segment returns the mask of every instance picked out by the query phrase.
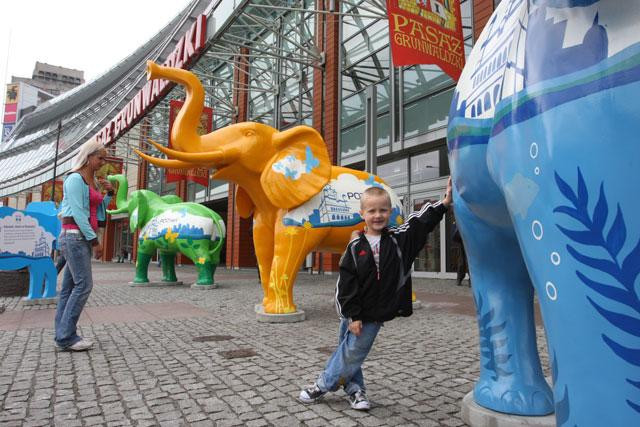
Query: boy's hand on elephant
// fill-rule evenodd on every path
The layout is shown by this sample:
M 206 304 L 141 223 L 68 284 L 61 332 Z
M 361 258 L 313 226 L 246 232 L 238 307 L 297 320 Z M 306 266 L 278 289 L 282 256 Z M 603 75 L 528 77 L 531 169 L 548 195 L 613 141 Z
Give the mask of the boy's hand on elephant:
M 445 196 L 442 202 L 446 207 L 448 207 L 453 203 L 452 196 L 452 180 L 450 176 L 447 184 Z
M 358 320 L 356 321 L 351 321 L 349 324 L 348 328 L 350 332 L 357 336 L 361 335 L 362 325 L 362 321 Z

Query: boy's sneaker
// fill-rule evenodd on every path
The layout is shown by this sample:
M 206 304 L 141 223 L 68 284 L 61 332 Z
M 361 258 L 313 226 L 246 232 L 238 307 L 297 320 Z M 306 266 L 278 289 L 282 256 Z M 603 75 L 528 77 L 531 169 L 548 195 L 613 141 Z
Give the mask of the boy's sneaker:
M 307 388 L 303 389 L 300 393 L 298 400 L 303 403 L 313 403 L 323 397 L 327 393 L 320 390 L 320 389 L 315 382 L 313 385 Z
M 366 395 L 363 391 L 359 390 L 349 396 L 349 400 L 350 404 L 353 409 L 358 410 L 366 411 L 370 409 L 370 403 Z

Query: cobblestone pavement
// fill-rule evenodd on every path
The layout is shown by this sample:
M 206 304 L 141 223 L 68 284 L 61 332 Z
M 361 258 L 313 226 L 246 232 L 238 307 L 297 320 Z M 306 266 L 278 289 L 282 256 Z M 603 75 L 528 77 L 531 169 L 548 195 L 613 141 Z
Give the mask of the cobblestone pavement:
M 117 313 L 117 307 L 175 303 L 176 307 L 193 307 L 192 316 L 139 321 L 115 317 L 97 322 L 81 322 L 80 334 L 96 342 L 93 350 L 83 353 L 55 352 L 52 327 L 21 327 L 17 330 L 0 330 L 0 426 L 26 425 L 30 426 L 155 425 L 335 426 L 463 426 L 459 415 L 461 398 L 471 390 L 479 372 L 477 331 L 469 288 L 455 286 L 455 281 L 414 279 L 414 287 L 423 306 L 410 318 L 391 321 L 384 326 L 363 369 L 373 407 L 368 413 L 351 410 L 343 392 L 329 394 L 320 404 L 304 405 L 295 401 L 301 387 L 314 381 L 336 343 L 338 322 L 333 301 L 336 276 L 300 274 L 294 291 L 297 305 L 308 315 L 305 322 L 289 324 L 266 324 L 255 321 L 254 304 L 261 301 L 262 293 L 256 271 L 219 271 L 216 278 L 220 288 L 208 291 L 193 290 L 188 287 L 156 288 L 131 287 L 126 284 L 133 276 L 133 265 L 93 263 L 95 286 L 86 307 L 100 307 Z M 53 307 L 23 306 L 18 298 L 0 298 L 7 311 L 0 314 L 0 325 L 19 310 L 25 318 L 43 313 L 32 312 Z M 189 284 L 197 278 L 193 266 L 178 267 L 178 278 Z M 160 268 L 150 266 L 150 280 L 160 280 Z

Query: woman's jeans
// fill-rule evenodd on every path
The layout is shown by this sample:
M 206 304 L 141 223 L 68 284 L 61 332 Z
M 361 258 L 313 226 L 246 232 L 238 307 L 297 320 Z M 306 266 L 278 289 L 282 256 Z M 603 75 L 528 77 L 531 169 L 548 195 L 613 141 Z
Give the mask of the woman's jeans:
M 316 383 L 320 390 L 325 392 L 330 391 L 336 391 L 340 386 L 344 386 L 345 392 L 350 395 L 358 391 L 366 392 L 363 375 L 361 367 L 371 348 L 381 326 L 383 322 L 363 322 L 360 336 L 356 336 L 348 330 L 349 321 L 346 319 L 341 319 L 339 331 L 339 345 L 329 359 L 324 370 L 319 376 Z
M 91 263 L 92 250 L 91 245 L 80 233 L 69 233 L 63 230 L 58 241 L 60 250 L 67 262 L 63 277 L 62 286 L 57 307 L 55 322 L 55 343 L 62 348 L 66 348 L 78 342 L 82 339 L 76 332 L 76 326 L 81 313 L 92 289 L 93 284 L 92 280 Z

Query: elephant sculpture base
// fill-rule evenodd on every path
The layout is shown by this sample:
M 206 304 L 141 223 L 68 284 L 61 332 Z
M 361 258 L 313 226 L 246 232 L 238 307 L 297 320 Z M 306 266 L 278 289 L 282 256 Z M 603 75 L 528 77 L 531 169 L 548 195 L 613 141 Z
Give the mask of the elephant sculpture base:
M 181 281 L 150 281 L 148 282 L 128 282 L 130 287 L 163 287 L 182 286 L 185 284 Z
M 25 297 L 21 301 L 22 305 L 27 306 L 35 306 L 48 305 L 57 304 L 58 300 L 58 297 L 39 298 L 33 299 Z
M 301 322 L 306 319 L 306 315 L 304 311 L 298 309 L 294 312 L 281 314 L 276 314 L 266 313 L 262 304 L 256 304 L 255 306 L 256 318 L 258 322 L 265 323 L 292 323 Z
M 201 284 L 195 283 L 191 285 L 191 289 L 202 290 L 208 290 L 217 289 L 218 287 L 219 286 L 215 283 L 209 284 Z
M 521 416 L 493 411 L 475 403 L 473 396 L 473 390 L 463 398 L 461 408 L 461 416 L 464 422 L 472 427 L 489 426 L 504 427 L 534 426 L 539 427 L 556 427 L 556 422 L 554 414 L 542 416 Z

